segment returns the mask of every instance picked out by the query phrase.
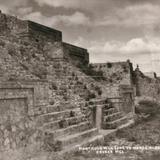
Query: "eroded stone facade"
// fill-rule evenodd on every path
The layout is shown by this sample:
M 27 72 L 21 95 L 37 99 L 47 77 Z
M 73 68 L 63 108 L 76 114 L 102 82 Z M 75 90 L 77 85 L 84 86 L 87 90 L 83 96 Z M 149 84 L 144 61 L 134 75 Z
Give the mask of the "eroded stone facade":
M 103 75 L 106 79 L 106 83 L 112 85 L 112 84 L 115 85 L 115 84 L 120 85 L 131 85 L 132 83 L 132 77 L 133 69 L 132 64 L 129 60 L 125 62 L 114 62 L 100 63 L 96 63 L 91 65 L 93 66 L 95 70 L 100 71 L 104 72 L 103 73 Z
M 62 42 L 62 32 L 30 21 L 24 21 L 11 16 L 0 13 L 0 47 L 1 51 L 0 58 L 0 116 L 0 149 L 7 151 L 30 147 L 30 145 L 38 145 L 39 150 L 50 152 L 64 150 L 73 147 L 74 144 L 81 144 L 102 138 L 102 135 L 99 135 L 97 127 L 101 129 L 102 124 L 97 125 L 102 118 L 107 121 L 104 128 L 112 128 L 127 122 L 128 118 L 126 115 L 130 112 L 132 113 L 133 101 L 132 70 L 132 66 L 130 62 L 99 64 L 92 64 L 92 70 L 89 70 L 89 55 L 87 50 L 70 44 Z M 86 74 L 94 70 L 103 72 L 103 79 L 96 79 Z M 98 106 L 102 106 L 100 112 L 105 111 L 108 115 L 101 114 L 101 117 L 96 116 Z M 82 66 L 87 68 L 87 73 L 81 69 Z M 32 154 L 32 151 L 25 151 Z M 110 112 L 111 108 L 114 112 Z M 125 104 L 122 107 L 121 103 Z
M 40 142 L 40 133 L 37 129 L 36 119 L 36 115 L 38 115 L 38 110 L 35 109 L 39 106 L 43 104 L 43 105 L 48 103 L 48 83 L 39 81 L 34 82 L 22 82 L 18 81 L 20 82 L 1 82 L 0 85 L 0 135 L 1 133 L 0 140 L 0 150 L 3 151 L 9 150 L 13 150 L 25 147 L 29 145 L 38 143 L 39 140 Z
M 149 97 L 150 97 L 157 100 L 158 101 L 159 101 L 160 93 L 160 81 L 159 77 L 156 77 L 155 74 L 152 77 L 144 74 L 144 73 L 141 72 L 139 68 L 136 68 L 134 74 L 134 81 L 136 88 L 136 96 Z

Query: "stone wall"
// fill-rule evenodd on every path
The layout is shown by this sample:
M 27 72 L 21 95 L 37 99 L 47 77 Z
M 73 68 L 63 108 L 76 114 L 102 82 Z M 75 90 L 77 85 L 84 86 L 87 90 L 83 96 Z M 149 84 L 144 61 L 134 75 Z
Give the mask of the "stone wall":
M 105 93 L 108 98 L 119 97 L 120 97 L 120 89 L 119 85 L 105 85 L 106 91 Z
M 155 78 L 157 78 L 157 76 L 155 72 L 144 72 L 146 73 L 142 73 L 146 76 L 154 79 Z
M 11 16 L 0 13 L 0 18 L 1 22 L 0 27 L 0 48 L 1 52 L 0 56 L 0 155 L 2 155 L 1 151 L 14 150 L 21 148 L 43 142 L 45 136 L 42 130 L 42 123 L 49 119 L 51 123 L 55 117 L 51 114 L 57 109 L 58 112 L 66 113 L 61 111 L 61 107 L 67 110 L 67 107 L 71 107 L 76 108 L 85 115 L 86 118 L 90 121 L 89 117 L 93 115 L 93 110 L 91 104 L 88 103 L 92 101 L 100 100 L 100 104 L 106 101 L 106 97 L 113 103 L 114 107 L 119 108 L 126 113 L 130 112 L 132 109 L 132 98 L 133 94 L 131 85 L 132 83 L 132 65 L 129 61 L 125 62 L 98 64 L 93 64 L 94 69 L 103 72 L 105 79 L 97 81 L 92 77 L 83 72 L 81 66 L 89 68 L 89 55 L 86 49 L 85 49 L 62 42 L 62 32 L 44 26 L 30 21 L 23 21 Z M 123 84 L 127 84 L 129 86 L 120 86 Z M 60 118 L 64 118 L 63 115 L 60 114 Z M 38 148 L 42 146 L 42 144 L 38 144 Z M 30 153 L 34 152 L 34 148 Z
M 153 98 L 159 100 L 160 96 L 160 79 L 155 77 L 156 78 L 151 78 L 143 74 L 139 69 L 140 68 L 137 68 L 134 73 L 134 81 L 136 88 L 136 96 L 152 97 Z
M 107 84 L 118 84 L 122 85 L 120 84 L 131 85 L 132 83 L 132 75 L 133 71 L 132 64 L 128 61 L 124 62 L 119 62 L 109 63 L 111 62 L 106 63 L 92 64 L 93 68 L 98 71 L 102 71 L 103 72 L 103 76 L 104 76 L 106 80 L 105 80 Z
M 27 38 L 28 38 L 34 42 L 35 40 L 35 42 L 45 44 L 47 42 L 53 42 L 51 43 L 57 42 L 61 42 L 62 40 L 62 32 L 59 31 L 52 28 L 50 28 L 46 26 L 44 26 L 40 24 L 30 21 L 25 21 L 25 23 L 27 23 L 28 30 L 27 35 L 28 33 Z M 22 33 L 21 36 L 26 36 L 22 34 L 24 33 Z
M 67 43 L 63 43 L 63 47 L 64 47 L 63 49 L 65 58 L 67 59 L 77 66 L 82 65 L 88 65 L 89 61 L 89 55 L 86 49 L 75 46 Z
M 37 142 L 40 141 L 39 133 L 40 134 L 36 124 L 36 117 L 35 117 L 38 113 L 36 109 L 39 105 L 46 104 L 47 106 L 48 100 L 48 83 L 39 81 L 26 82 L 22 82 L 18 81 L 20 82 L 1 82 L 0 85 L 0 139 L 0 154 L 2 153 L 1 152 L 5 152 L 8 150 L 13 150 L 21 148 L 26 147 L 29 145 L 39 143 Z
M 0 29 L 0 34 L 3 35 L 9 34 L 14 35 L 18 37 L 22 38 L 28 41 L 32 41 L 32 42 L 44 44 L 47 42 L 52 42 L 52 43 L 56 41 L 62 41 L 62 32 L 59 31 L 42 25 L 34 22 L 25 20 L 21 20 L 13 16 L 2 14 L 4 13 L 0 13 L 0 22 L 1 20 Z
M 27 32 L 27 23 L 24 21 L 20 20 L 13 16 L 5 15 L 7 14 L 0 13 L 0 22 L 1 20 L 0 29 L 0 35 L 7 35 L 11 34 L 12 35 L 16 35 L 23 32 Z
M 97 92 L 94 88 L 87 85 L 96 82 L 90 77 L 86 75 L 78 68 L 70 62 L 63 58 L 64 56 L 64 50 L 62 42 L 55 42 L 53 46 L 50 42 L 46 43 L 45 47 L 43 49 L 35 46 L 28 42 L 21 41 L 17 42 L 14 36 L 0 38 L 1 56 L 0 54 L 1 60 L 0 60 L 2 65 L 0 65 L 1 71 L 1 80 L 5 81 L 8 80 L 12 81 L 19 80 L 32 80 L 45 79 L 50 82 L 51 88 L 50 100 L 53 102 L 57 101 L 64 101 L 65 98 L 69 101 L 78 99 L 80 94 L 85 98 L 87 98 L 85 95 L 89 96 L 94 94 L 98 96 L 101 94 L 101 90 L 98 88 Z M 64 92 L 62 91 L 54 91 L 55 85 L 57 89 L 58 87 L 63 88 Z M 86 88 L 85 91 L 79 92 L 84 89 L 82 88 Z M 63 85 L 65 87 L 59 87 Z M 90 92 L 93 90 L 93 93 Z M 86 79 L 82 80 L 79 79 Z
M 61 42 L 56 42 L 52 43 L 48 42 L 50 43 L 46 43 L 43 49 L 44 52 L 46 57 L 49 59 L 47 60 L 65 59 L 64 58 L 63 43 Z
M 121 108 L 122 110 L 125 114 L 130 113 L 135 113 L 134 108 L 134 102 L 135 92 L 135 88 L 133 86 L 127 85 L 120 85 L 119 89 L 120 93 L 120 96 L 122 101 Z
M 17 59 L 18 54 L 20 54 L 20 48 L 18 50 L 14 41 L 13 43 L 12 43 L 8 41 L 5 41 L 5 38 L 0 38 L 0 48 L 1 52 L 0 57 L 0 79 L 1 81 L 5 81 L 7 80 L 11 81 L 19 79 L 28 80 L 35 79 L 33 80 L 40 79 L 37 77 L 25 67 L 25 62 L 24 65 L 21 65 L 22 61 L 23 60 L 19 58 L 19 60 Z M 24 54 L 23 56 L 24 60 L 26 58 Z M 27 54 L 27 58 L 29 55 L 30 54 Z M 21 48 L 22 49 L 22 46 Z
M 134 98 L 135 94 L 134 91 L 134 87 L 129 85 L 109 85 L 105 86 L 107 92 L 106 93 L 107 98 L 112 102 L 113 106 L 119 109 L 126 114 L 132 112 L 134 112 Z
M 128 60 L 125 62 L 103 63 L 95 64 L 91 64 L 94 70 L 98 71 L 102 71 L 104 79 L 105 80 L 101 80 L 101 84 L 102 82 L 104 89 L 105 87 L 105 94 L 107 98 L 111 101 L 114 106 L 114 107 L 119 108 L 125 113 L 128 113 L 133 112 L 134 100 L 134 93 L 135 91 L 133 83 L 133 72 L 132 63 Z
M 1 37 L 3 36 L 12 37 L 12 41 L 19 43 L 23 42 L 26 46 L 25 49 L 29 45 L 30 45 L 37 48 L 38 52 L 41 50 L 43 52 L 40 54 L 43 54 L 47 56 L 52 59 L 60 59 L 58 58 L 65 59 L 76 65 L 81 65 L 88 64 L 89 62 L 89 55 L 86 49 L 85 49 L 62 42 L 62 32 L 34 22 L 26 20 L 21 20 L 13 16 L 6 15 L 2 13 L 0 13 L 0 22 L 1 20 L 0 29 L 0 33 Z M 24 47 L 23 48 L 25 51 Z

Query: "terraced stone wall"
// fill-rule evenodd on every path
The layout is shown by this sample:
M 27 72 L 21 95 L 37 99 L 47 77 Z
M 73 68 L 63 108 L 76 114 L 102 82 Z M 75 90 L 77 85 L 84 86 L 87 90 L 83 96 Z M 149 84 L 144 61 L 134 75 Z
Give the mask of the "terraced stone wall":
M 107 97 L 112 104 L 115 108 L 119 109 L 125 113 L 134 112 L 134 102 L 135 90 L 133 86 L 127 85 L 107 85 L 109 86 L 105 86 L 107 91 Z
M 18 34 L 23 32 L 27 32 L 28 28 L 27 30 L 27 23 L 24 21 L 20 20 L 17 18 L 16 17 L 7 15 L 2 13 L 1 11 L 0 14 L 0 22 L 1 20 L 0 29 L 0 35 L 7 35 L 11 34 L 18 35 Z
M 30 43 L 33 47 L 37 47 L 39 50 L 43 50 L 44 54 L 49 55 L 52 59 L 63 58 L 67 59 L 71 62 L 76 65 L 83 64 L 88 64 L 89 62 L 89 55 L 86 49 L 81 48 L 73 45 L 62 42 L 62 32 L 52 28 L 50 28 L 34 22 L 26 20 L 21 20 L 16 17 L 4 14 L 1 11 L 0 16 L 0 22 L 1 20 L 0 29 L 0 35 L 7 36 L 11 36 L 15 37 L 15 41 L 19 41 L 18 42 L 22 40 L 26 42 L 26 43 Z
M 140 96 L 149 97 L 159 100 L 160 96 L 160 79 L 158 77 L 152 78 L 145 75 L 138 69 L 136 69 L 134 73 L 135 74 L 134 78 L 135 77 L 134 79 L 135 83 L 134 81 L 136 88 L 136 96 Z
M 63 43 L 63 47 L 64 53 L 65 58 L 69 60 L 71 62 L 77 66 L 84 65 L 88 65 L 89 61 L 89 55 L 86 49 L 75 46 L 67 43 Z
M 40 142 L 40 133 L 37 129 L 36 122 L 36 115 L 38 114 L 38 110 L 36 109 L 39 105 L 43 105 L 48 103 L 48 84 L 44 82 L 12 82 L 0 83 L 0 136 L 0 155 L 2 155 L 1 152 L 5 152 L 9 150 L 16 150 L 20 148 L 26 147 L 29 145 L 38 143 L 39 140 Z
M 131 61 L 128 61 L 124 62 L 117 62 L 109 63 L 111 62 L 105 63 L 98 63 L 92 64 L 93 68 L 98 71 L 102 71 L 103 72 L 103 76 L 105 77 L 106 84 L 115 85 L 113 84 L 124 85 L 122 84 L 127 85 L 131 85 L 132 83 L 132 74 L 133 72 L 132 63 L 129 62 Z
M 23 38 L 27 37 L 29 41 L 30 40 L 37 42 L 45 43 L 49 41 L 52 42 L 58 41 L 62 41 L 62 32 L 59 31 L 42 25 L 37 23 L 35 23 L 31 21 L 25 20 L 21 20 L 16 17 L 4 14 L 1 11 L 0 15 L 1 25 L 0 23 L 1 34 L 11 34 L 17 36 L 21 36 L 19 37 Z

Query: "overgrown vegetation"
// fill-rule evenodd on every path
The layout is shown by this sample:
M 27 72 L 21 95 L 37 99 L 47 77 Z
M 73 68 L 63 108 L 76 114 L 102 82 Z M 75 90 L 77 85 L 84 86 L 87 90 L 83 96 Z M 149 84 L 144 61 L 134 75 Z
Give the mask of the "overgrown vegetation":
M 5 46 L 5 42 L 1 40 L 0 41 L 0 46 L 4 47 Z
M 50 85 L 50 89 L 53 90 L 58 90 L 58 88 L 56 84 L 55 83 L 51 83 Z
M 95 90 L 96 90 L 99 96 L 102 95 L 102 91 L 100 87 L 99 86 L 95 86 Z
M 49 103 L 50 105 L 54 105 L 55 103 L 54 99 L 53 101 L 52 99 Z
M 86 96 L 85 100 L 88 101 L 91 99 L 97 98 L 96 97 L 95 93 L 92 92 L 88 92 L 87 96 Z
M 108 68 L 112 68 L 112 64 L 108 62 L 107 65 Z
M 11 56 L 14 55 L 16 53 L 16 49 L 15 49 L 14 45 L 7 45 L 6 48 L 7 46 L 8 54 L 10 54 Z

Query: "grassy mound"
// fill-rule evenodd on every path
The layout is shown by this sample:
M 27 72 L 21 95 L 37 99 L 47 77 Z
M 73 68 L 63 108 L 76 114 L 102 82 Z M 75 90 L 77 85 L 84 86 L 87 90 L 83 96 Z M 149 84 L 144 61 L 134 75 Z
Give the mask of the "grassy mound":
M 142 100 L 138 102 L 140 103 L 135 107 L 135 113 L 138 114 L 144 114 L 152 116 L 157 115 L 155 114 L 160 113 L 160 104 L 158 102 L 150 100 Z

